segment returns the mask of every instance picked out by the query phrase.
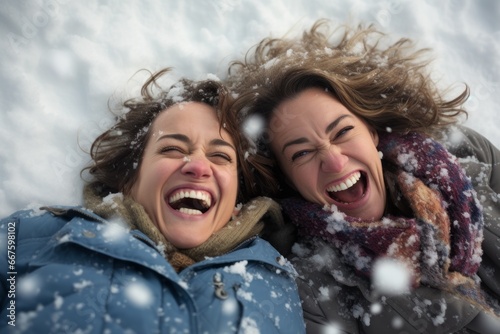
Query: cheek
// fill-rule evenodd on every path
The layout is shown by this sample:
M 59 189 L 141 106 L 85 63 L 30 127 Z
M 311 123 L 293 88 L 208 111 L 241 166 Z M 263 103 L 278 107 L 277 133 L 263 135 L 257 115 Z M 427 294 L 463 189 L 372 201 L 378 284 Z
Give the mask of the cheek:
M 375 145 L 371 146 L 372 145 L 363 147 L 363 145 L 361 145 L 357 148 L 357 152 L 360 152 L 359 159 L 365 158 L 364 159 L 373 162 L 371 163 L 375 165 L 379 165 L 381 164 L 381 160 L 379 152 L 376 146 Z M 365 153 L 360 153 L 363 152 Z
M 229 173 L 227 177 L 227 182 L 226 186 L 234 197 L 235 202 L 238 194 L 239 183 L 238 182 L 238 174 L 236 170 L 234 170 Z
M 312 174 L 313 170 L 308 170 L 307 172 L 303 171 L 298 173 L 293 173 L 295 174 L 291 176 L 290 181 L 295 188 L 302 194 L 305 194 L 310 192 L 316 189 L 315 183 L 316 185 L 317 180 L 316 176 Z
M 236 197 L 238 190 L 238 173 L 236 169 L 232 169 L 220 170 L 214 171 L 214 176 L 215 174 L 217 184 L 221 191 L 227 195 L 233 195 Z
M 173 173 L 173 168 L 172 164 L 166 162 L 160 163 L 160 162 L 141 167 L 136 183 L 138 184 L 138 191 L 142 193 L 143 196 L 147 194 L 152 195 L 154 194 L 156 189 L 162 186 L 170 177 Z

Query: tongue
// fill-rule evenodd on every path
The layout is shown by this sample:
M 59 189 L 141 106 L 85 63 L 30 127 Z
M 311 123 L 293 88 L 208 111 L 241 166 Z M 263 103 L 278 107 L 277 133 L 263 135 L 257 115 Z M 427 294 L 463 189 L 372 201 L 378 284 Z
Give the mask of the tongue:
M 345 190 L 336 192 L 330 192 L 329 194 L 331 198 L 337 201 L 345 203 L 351 203 L 356 201 L 360 199 L 363 195 L 364 191 L 364 187 L 363 182 L 357 182 L 356 184 L 349 188 Z
M 207 209 L 202 203 L 200 200 L 188 198 L 185 198 L 180 200 L 173 205 L 174 208 L 178 210 L 181 208 L 193 209 L 198 210 L 203 212 L 207 211 Z

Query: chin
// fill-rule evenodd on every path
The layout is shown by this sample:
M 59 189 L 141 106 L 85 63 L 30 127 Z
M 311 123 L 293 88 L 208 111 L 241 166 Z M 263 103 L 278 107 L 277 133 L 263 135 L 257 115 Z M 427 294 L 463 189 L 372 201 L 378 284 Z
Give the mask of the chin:
M 207 239 L 203 240 L 189 240 L 183 239 L 182 241 L 176 242 L 174 241 L 170 243 L 175 247 L 179 249 L 190 249 L 199 246 L 204 243 Z
M 377 212 L 373 212 L 367 213 L 366 211 L 355 214 L 354 212 L 353 216 L 365 220 L 377 221 L 382 219 L 383 217 L 383 211 L 379 213 L 377 210 Z

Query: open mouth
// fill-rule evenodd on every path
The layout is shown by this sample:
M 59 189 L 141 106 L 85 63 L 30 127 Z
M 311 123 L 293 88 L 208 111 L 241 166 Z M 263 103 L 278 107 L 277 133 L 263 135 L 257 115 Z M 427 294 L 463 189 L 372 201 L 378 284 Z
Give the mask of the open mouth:
M 360 172 L 355 172 L 348 178 L 342 182 L 329 187 L 327 190 L 328 196 L 335 201 L 339 203 L 346 204 L 357 202 L 365 196 L 367 184 L 366 176 Z
M 185 214 L 194 215 L 201 215 L 208 211 L 212 204 L 212 197 L 208 192 L 196 190 L 181 189 L 171 194 L 168 198 L 168 202 L 170 206 L 174 209 L 179 211 Z

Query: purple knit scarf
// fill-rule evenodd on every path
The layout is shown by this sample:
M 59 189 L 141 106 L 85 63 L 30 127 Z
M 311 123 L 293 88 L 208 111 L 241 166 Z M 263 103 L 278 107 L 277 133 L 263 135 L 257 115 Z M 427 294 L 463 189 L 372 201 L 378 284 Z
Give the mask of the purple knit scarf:
M 355 273 L 370 278 L 373 262 L 376 258 L 386 256 L 398 259 L 406 263 L 412 270 L 414 288 L 421 283 L 436 287 L 470 284 L 480 265 L 482 251 L 481 247 L 483 220 L 482 211 L 471 183 L 455 158 L 440 144 L 434 140 L 417 133 L 403 134 L 381 134 L 378 148 L 383 154 L 383 159 L 397 168 L 397 184 L 414 213 L 414 218 L 387 216 L 378 221 L 362 221 L 326 207 L 297 198 L 291 198 L 282 201 L 284 212 L 298 228 L 299 237 L 318 237 L 330 243 L 338 249 L 344 263 L 354 268 Z

